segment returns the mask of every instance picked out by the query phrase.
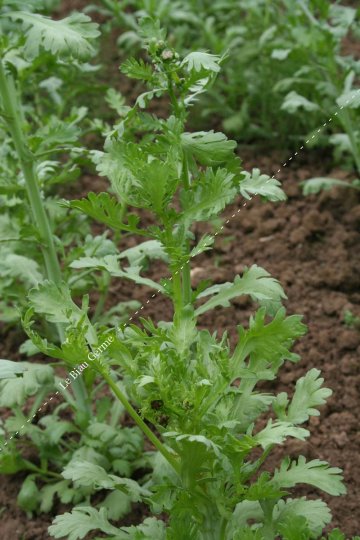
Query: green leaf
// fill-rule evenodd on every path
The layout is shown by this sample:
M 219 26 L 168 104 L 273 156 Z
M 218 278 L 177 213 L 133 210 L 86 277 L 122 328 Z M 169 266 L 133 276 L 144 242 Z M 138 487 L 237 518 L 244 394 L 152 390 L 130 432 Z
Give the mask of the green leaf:
M 109 519 L 116 520 L 123 518 L 126 514 L 130 512 L 131 508 L 131 500 L 129 496 L 125 493 L 120 491 L 113 491 L 107 495 L 103 501 L 99 504 L 99 508 L 106 508 Z
M 351 108 L 355 109 L 359 107 L 360 107 L 360 89 L 356 89 L 358 90 L 353 90 L 347 91 L 340 95 L 338 99 L 336 100 L 338 105 L 342 108 Z
M 84 324 L 84 320 L 82 318 L 77 325 L 70 326 L 65 329 L 65 339 L 61 345 L 61 348 L 56 346 L 44 339 L 37 333 L 33 330 L 32 326 L 34 321 L 32 320 L 33 310 L 29 309 L 25 314 L 22 320 L 23 328 L 35 346 L 44 354 L 53 358 L 62 359 L 67 363 L 69 367 L 73 367 L 84 361 L 89 352 L 87 345 L 87 341 L 92 344 L 97 342 L 96 337 L 93 332 L 88 330 L 88 326 Z
M 36 261 L 24 256 L 12 253 L 6 255 L 2 262 L 5 267 L 4 272 L 10 274 L 12 278 L 18 278 L 30 287 L 37 285 L 43 278 L 39 270 L 39 266 Z
M 345 535 L 338 529 L 334 529 L 334 530 L 330 532 L 330 534 L 325 538 L 326 537 L 322 537 L 322 540 L 347 540 L 345 539 Z
M 186 222 L 201 221 L 205 221 L 218 214 L 223 210 L 225 206 L 235 198 L 237 191 L 233 183 L 234 175 L 225 169 L 220 168 L 215 171 L 211 169 L 207 169 L 205 173 L 201 175 L 193 185 L 191 190 L 186 195 L 186 199 L 184 196 L 184 211 L 181 219 Z
M 106 147 L 107 152 L 103 153 L 98 152 L 95 157 L 98 173 L 109 178 L 114 191 L 121 201 L 125 201 L 130 205 L 137 207 L 148 208 L 157 213 L 161 214 L 172 199 L 179 181 L 178 164 L 173 151 L 168 153 L 164 161 L 148 153 L 148 149 L 131 142 L 125 143 L 119 140 L 109 142 Z
M 41 503 L 40 506 L 40 512 L 49 513 L 54 505 L 54 498 L 56 494 L 61 498 L 61 495 L 68 487 L 69 482 L 66 480 L 61 480 L 53 484 L 49 484 L 42 487 L 39 494 Z
M 169 332 L 169 336 L 176 348 L 176 349 L 180 355 L 189 350 L 189 348 L 193 342 L 197 334 L 195 329 L 196 325 L 196 321 L 194 317 L 193 307 L 187 306 L 175 317 L 173 325 Z
M 240 183 L 240 194 L 249 200 L 254 196 L 259 195 L 264 197 L 271 201 L 283 201 L 287 198 L 285 193 L 279 186 L 281 185 L 279 181 L 265 174 L 261 174 L 259 169 L 253 168 L 252 173 L 244 172 L 245 178 Z
M 203 52 L 191 52 L 184 58 L 181 65 L 187 67 L 188 70 L 198 72 L 205 70 L 217 73 L 220 71 L 220 67 L 219 63 L 221 59 L 219 56 Z
M 236 529 L 233 536 L 232 535 L 232 540 L 264 540 L 263 534 L 262 534 L 261 530 L 254 530 L 249 527 L 243 527 L 239 529 Z
M 131 78 L 149 82 L 157 81 L 152 67 L 150 64 L 146 64 L 142 59 L 130 58 L 123 62 L 120 68 L 121 72 Z
M 90 192 L 87 197 L 80 200 L 74 200 L 69 202 L 68 205 L 72 208 L 76 208 L 85 214 L 115 230 L 121 230 L 135 232 L 139 234 L 141 231 L 136 230 L 136 224 L 138 219 L 131 224 L 127 225 L 123 223 L 123 205 L 107 193 L 99 193 L 97 194 Z
M 127 527 L 123 527 L 121 530 L 127 535 L 117 537 L 112 540 L 122 540 L 128 538 L 128 540 L 166 540 L 166 527 L 165 523 L 161 520 L 156 519 L 155 517 L 151 517 L 144 520 L 142 524 L 135 526 Z
M 129 111 L 130 107 L 126 106 L 126 101 L 124 97 L 121 93 L 117 91 L 113 88 L 109 88 L 106 93 L 105 99 L 109 106 L 114 110 L 115 110 L 120 117 L 124 117 Z
M 286 296 L 280 284 L 276 279 L 271 277 L 267 271 L 255 264 L 250 268 L 245 270 L 242 277 L 238 276 L 235 277 L 234 283 L 229 282 L 213 286 L 207 289 L 198 295 L 199 299 L 211 295 L 215 295 L 203 305 L 196 309 L 195 315 L 198 316 L 217 306 L 221 306 L 228 307 L 230 300 L 241 295 L 249 295 L 254 299 L 260 302 L 266 301 L 279 302 Z
M 23 483 L 17 498 L 17 502 L 20 508 L 25 511 L 30 512 L 35 511 L 38 505 L 39 495 L 39 490 L 37 485 L 35 481 L 36 475 L 29 475 Z
M 236 141 L 228 140 L 224 133 L 211 131 L 207 132 L 202 131 L 190 133 L 186 132 L 181 134 L 181 143 L 183 148 L 188 154 L 192 156 L 202 164 L 210 166 L 222 164 L 233 157 L 236 146 Z
M 203 235 L 205 236 L 202 236 L 198 243 L 192 250 L 190 254 L 190 257 L 194 257 L 208 250 L 210 250 L 214 242 L 214 237 L 207 234 Z
M 307 525 L 312 533 L 318 536 L 326 525 L 330 523 L 332 517 L 330 510 L 325 502 L 319 499 L 313 500 L 309 500 L 304 497 L 295 499 L 280 500 L 275 507 L 273 513 L 273 518 L 277 524 L 283 523 L 287 520 L 299 516 L 305 518 Z
M 142 501 L 144 497 L 150 496 L 151 493 L 146 489 L 142 487 L 135 481 L 131 479 L 118 477 L 118 476 L 107 473 L 104 468 L 91 462 L 85 461 L 72 460 L 65 468 L 62 473 L 64 478 L 72 480 L 76 486 L 91 487 L 98 489 L 119 489 L 126 493 L 130 498 L 134 502 Z
M 13 361 L 8 360 L 0 359 L 0 379 L 11 379 L 16 378 L 18 374 L 22 374 L 26 369 L 26 365 Z
M 294 515 L 292 516 L 287 516 L 278 526 L 278 531 L 281 535 L 282 540 L 308 540 L 311 536 L 311 532 L 307 524 L 305 517 L 301 516 Z
M 159 284 L 148 278 L 143 277 L 139 274 L 142 268 L 137 266 L 121 269 L 118 262 L 118 256 L 108 255 L 102 258 L 90 257 L 83 257 L 74 261 L 69 265 L 73 268 L 81 269 L 84 268 L 96 268 L 106 270 L 113 276 L 128 279 L 142 285 L 145 285 L 158 291 L 164 292 L 164 288 Z
M 271 418 L 268 422 L 266 427 L 254 436 L 254 438 L 262 447 L 265 451 L 269 446 L 274 445 L 283 444 L 287 437 L 293 437 L 298 439 L 303 440 L 310 435 L 309 431 L 305 429 L 294 426 L 288 422 L 273 422 Z
M 319 110 L 319 106 L 317 104 L 310 101 L 306 97 L 299 95 L 296 91 L 292 91 L 286 95 L 284 101 L 281 106 L 281 110 L 285 111 L 292 114 L 297 113 L 300 108 L 308 112 L 311 112 Z
M 59 285 L 49 281 L 44 281 L 43 283 L 38 285 L 38 287 L 30 290 L 28 296 L 30 305 L 36 313 L 39 313 L 45 315 L 48 321 L 54 323 L 77 323 L 83 318 L 84 313 L 72 300 L 70 291 L 67 284 L 63 283 Z
M 303 190 L 303 195 L 317 194 L 324 190 L 327 191 L 331 189 L 335 186 L 344 187 L 344 188 L 355 187 L 350 183 L 342 180 L 326 177 L 316 177 L 318 178 L 313 178 L 306 181 L 302 182 Z
M 295 392 L 287 412 L 282 404 L 287 405 L 287 393 L 280 393 L 273 405 L 275 411 L 280 419 L 295 424 L 299 424 L 308 420 L 310 416 L 318 416 L 320 413 L 315 407 L 323 405 L 332 392 L 329 388 L 320 388 L 325 380 L 320 377 L 320 371 L 313 367 L 305 376 L 300 378 L 297 382 Z
M 70 480 L 75 483 L 75 486 L 92 487 L 99 489 L 110 489 L 114 488 L 115 483 L 111 476 L 106 472 L 104 468 L 91 462 L 71 460 L 62 472 L 62 475 L 65 479 Z
M 46 427 L 44 435 L 47 439 L 50 445 L 57 445 L 60 441 L 65 433 L 70 433 L 77 432 L 76 427 L 71 422 L 58 420 L 54 415 L 50 415 L 42 418 L 40 423 Z
M 64 56 L 70 56 L 84 60 L 96 52 L 90 42 L 90 41 L 99 36 L 98 24 L 92 22 L 89 17 L 81 13 L 76 12 L 61 20 L 54 20 L 39 14 L 35 14 L 27 12 L 10 12 L 3 14 L 15 20 L 22 20 L 26 33 L 25 51 L 28 58 L 34 58 L 38 56 L 41 48 L 45 49 L 55 55 Z
M 0 457 L 0 474 L 10 474 L 12 475 L 20 471 L 24 470 L 28 470 L 28 465 L 17 452 L 15 449 L 11 449 L 10 453 L 4 453 L 4 448 L 1 448 Z
M 273 49 L 271 53 L 271 58 L 279 60 L 285 60 L 288 56 L 291 53 L 292 49 Z
M 165 251 L 162 244 L 157 240 L 150 240 L 140 243 L 135 246 L 122 251 L 120 255 L 120 259 L 127 258 L 131 267 L 141 267 L 145 266 L 148 260 L 158 259 L 163 261 L 168 262 L 168 256 Z
M 343 483 L 342 473 L 341 469 L 329 466 L 327 462 L 316 459 L 306 463 L 305 457 L 300 456 L 298 462 L 294 461 L 292 463 L 288 457 L 281 464 L 280 469 L 276 469 L 273 478 L 273 482 L 280 487 L 285 488 L 290 488 L 300 483 L 304 483 L 309 484 L 324 491 L 329 494 L 334 496 L 346 494 L 346 489 Z
M 49 534 L 55 538 L 65 538 L 68 540 L 83 540 L 89 532 L 93 530 L 100 530 L 105 533 L 110 535 L 114 535 L 118 534 L 119 530 L 111 525 L 107 518 L 106 510 L 102 507 L 99 511 L 90 507 L 75 507 L 71 513 L 66 513 L 56 517 L 52 524 L 48 529 Z
M 50 370 L 52 374 L 52 368 L 49 366 L 45 367 L 38 364 L 28 363 L 22 363 L 23 369 L 23 373 L 21 377 L 4 379 L 0 379 L 0 407 L 7 407 L 22 406 L 28 397 L 35 395 L 44 384 L 42 377 L 42 372 L 46 369 Z M 51 384 L 51 380 L 46 382 Z
M 281 308 L 270 323 L 265 324 L 266 310 L 263 308 L 256 313 L 255 317 L 251 317 L 248 331 L 239 326 L 239 339 L 232 360 L 232 366 L 233 377 L 262 378 L 272 378 L 282 364 L 284 360 L 296 360 L 299 358 L 292 354 L 290 350 L 295 340 L 305 334 L 306 330 L 306 326 L 301 322 L 301 316 L 295 315 L 287 317 L 285 309 Z M 251 358 L 244 370 L 245 362 L 247 357 Z
M 244 500 L 237 504 L 230 519 L 229 524 L 229 532 L 235 532 L 242 527 L 246 527 L 249 519 L 256 523 L 262 523 L 264 518 L 264 514 L 259 501 L 254 501 Z M 242 540 L 241 538 L 238 540 Z
M 273 499 L 278 500 L 284 493 L 271 483 L 270 476 L 269 472 L 263 472 L 256 481 L 257 482 L 252 483 L 246 493 L 246 500 L 251 501 L 258 501 L 268 499 Z

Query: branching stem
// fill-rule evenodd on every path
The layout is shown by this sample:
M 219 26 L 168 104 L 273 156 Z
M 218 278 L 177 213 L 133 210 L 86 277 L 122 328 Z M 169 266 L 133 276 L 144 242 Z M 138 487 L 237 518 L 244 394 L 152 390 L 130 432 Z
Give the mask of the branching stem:
M 107 370 L 99 368 L 100 374 L 106 381 L 119 401 L 121 402 L 125 409 L 146 436 L 174 469 L 180 475 L 180 465 L 175 456 L 175 455 L 168 451 L 167 449 L 154 433 L 150 429 L 147 425 L 135 410 L 110 375 Z
M 62 279 L 60 265 L 58 260 L 53 236 L 49 220 L 45 210 L 40 191 L 38 179 L 36 173 L 36 160 L 29 148 L 22 127 L 21 108 L 19 104 L 17 92 L 14 81 L 11 75 L 7 74 L 2 61 L 0 61 L 0 92 L 3 108 L 6 114 L 6 125 L 11 135 L 18 157 L 20 165 L 25 181 L 27 194 L 30 205 L 33 220 L 38 232 L 47 278 L 56 284 L 60 284 Z M 91 414 L 90 406 L 84 384 L 80 377 L 74 382 L 73 387 L 79 407 L 85 414 L 89 418 Z M 61 325 L 57 325 L 57 329 L 60 341 L 64 341 L 64 330 Z

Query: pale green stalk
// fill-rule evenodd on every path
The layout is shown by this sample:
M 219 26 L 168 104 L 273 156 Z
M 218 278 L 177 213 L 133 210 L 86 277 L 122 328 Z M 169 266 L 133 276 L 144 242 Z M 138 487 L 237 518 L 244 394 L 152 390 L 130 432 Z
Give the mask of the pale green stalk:
M 180 473 L 180 464 L 176 459 L 175 455 L 168 451 L 167 449 L 154 433 L 150 429 L 135 410 L 107 371 L 107 370 L 99 368 L 102 376 L 106 381 L 119 401 L 121 402 L 125 409 L 154 446 L 163 456 L 174 469 L 178 473 Z
M 6 73 L 2 60 L 0 62 L 0 92 L 7 128 L 11 135 L 18 157 L 20 166 L 25 180 L 26 190 L 30 206 L 32 217 L 38 233 L 40 241 L 40 246 L 43 256 L 47 278 L 57 284 L 61 283 L 61 271 L 55 247 L 54 240 L 48 217 L 45 210 L 41 196 L 36 170 L 36 163 L 35 158 L 28 146 L 26 138 L 22 128 L 21 107 L 19 103 L 17 91 L 12 76 Z M 79 407 L 82 411 L 89 418 L 91 414 L 91 409 L 88 401 L 87 394 L 84 383 L 80 377 L 73 384 L 73 388 Z M 61 325 L 57 325 L 58 334 L 61 341 L 64 341 L 64 330 Z

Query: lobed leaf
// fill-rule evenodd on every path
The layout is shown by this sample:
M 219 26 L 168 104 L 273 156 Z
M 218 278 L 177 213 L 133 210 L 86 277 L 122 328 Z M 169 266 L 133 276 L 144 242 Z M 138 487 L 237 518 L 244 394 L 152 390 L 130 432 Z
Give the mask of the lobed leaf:
M 280 187 L 280 182 L 274 178 L 265 174 L 261 174 L 259 169 L 255 168 L 252 173 L 244 172 L 245 178 L 240 183 L 240 194 L 249 200 L 254 196 L 259 195 L 264 197 L 272 201 L 282 201 L 286 200 L 286 195 Z
M 215 307 L 220 306 L 228 307 L 230 300 L 241 295 L 249 295 L 254 299 L 260 302 L 265 301 L 278 302 L 286 296 L 280 284 L 276 279 L 271 277 L 267 271 L 256 265 L 244 270 L 243 277 L 237 276 L 235 278 L 234 283 L 229 282 L 213 286 L 207 289 L 198 295 L 199 299 L 211 295 L 215 295 L 203 305 L 196 309 L 195 315 L 198 316 Z
M 17 377 L 17 375 L 21 374 L 27 369 L 26 365 L 13 361 L 8 360 L 0 359 L 0 379 L 12 379 Z
M 326 399 L 331 396 L 332 392 L 329 388 L 321 388 L 324 381 L 320 376 L 320 371 L 313 367 L 305 376 L 300 378 L 297 382 L 295 392 L 287 412 L 285 410 L 288 401 L 286 392 L 279 394 L 273 406 L 279 417 L 283 420 L 298 424 L 302 423 L 308 420 L 310 416 L 317 416 L 320 414 L 316 407 L 320 406 L 326 403 Z
M 326 177 L 320 177 L 316 178 L 312 178 L 302 183 L 303 189 L 303 195 L 317 194 L 321 192 L 322 190 L 327 191 L 331 189 L 335 186 L 344 187 L 344 188 L 353 187 L 351 183 L 342 180 Z
M 310 435 L 309 431 L 305 429 L 294 426 L 289 422 L 278 421 L 274 422 L 270 419 L 268 422 L 266 427 L 255 435 L 254 437 L 258 444 L 260 444 L 265 451 L 269 446 L 280 444 L 283 444 L 287 437 L 293 437 L 298 439 L 303 440 Z
M 15 20 L 22 20 L 26 33 L 25 53 L 30 58 L 34 58 L 38 56 L 41 48 L 55 55 L 62 56 L 70 56 L 83 60 L 94 54 L 95 51 L 91 43 L 92 40 L 100 35 L 97 23 L 93 23 L 90 18 L 82 13 L 76 12 L 61 20 L 53 20 L 43 15 L 26 12 L 7 12 L 5 15 Z
M 236 147 L 236 142 L 228 139 L 223 133 L 211 131 L 205 133 L 204 131 L 191 133 L 185 132 L 181 134 L 181 144 L 184 150 L 190 155 L 196 158 L 201 164 L 210 166 L 214 165 L 218 165 L 233 157 L 233 153 Z
M 235 198 L 236 194 L 236 189 L 233 181 L 234 175 L 221 167 L 215 171 L 209 168 L 205 173 L 200 176 L 194 184 L 191 191 L 188 192 L 186 200 L 184 200 L 184 210 L 181 220 L 187 223 L 198 221 L 205 221 L 215 216 L 221 212 L 227 204 Z
M 294 499 L 280 500 L 276 505 L 273 512 L 273 518 L 277 525 L 282 524 L 289 519 L 292 519 L 297 516 L 305 517 L 306 524 L 312 533 L 318 535 L 331 520 L 331 513 L 329 508 L 325 502 L 319 499 L 313 500 L 306 499 L 305 497 Z
M 82 507 L 75 507 L 71 513 L 66 513 L 56 517 L 52 524 L 48 529 L 49 534 L 56 538 L 67 538 L 67 540 L 83 540 L 89 532 L 95 530 L 100 530 L 106 534 L 115 535 L 119 534 L 119 530 L 111 525 L 108 520 L 105 508 L 98 510 L 86 506 Z
M 194 70 L 195 72 L 199 72 L 203 70 L 210 71 L 217 73 L 220 71 L 220 67 L 219 63 L 221 59 L 219 56 L 203 52 L 196 51 L 188 54 L 183 60 L 181 65 L 187 67 L 188 70 Z
M 279 469 L 275 470 L 273 478 L 273 482 L 280 487 L 285 488 L 290 488 L 300 483 L 304 483 L 309 484 L 324 491 L 329 494 L 334 496 L 346 494 L 346 490 L 343 481 L 341 469 L 329 466 L 327 462 L 316 459 L 306 463 L 305 457 L 300 456 L 297 462 L 295 461 L 292 462 L 287 458 L 283 461 Z
M 298 357 L 290 352 L 290 349 L 296 339 L 304 335 L 306 331 L 306 327 L 301 321 L 301 317 L 296 315 L 286 317 L 286 313 L 284 308 L 280 309 L 276 314 L 273 320 L 265 325 L 266 309 L 262 307 L 250 321 L 249 330 L 244 330 L 241 326 L 239 329 L 239 341 L 234 353 L 232 361 L 233 365 L 232 369 L 233 373 L 233 377 L 262 378 L 268 378 L 272 379 L 284 360 L 296 361 Z M 249 358 L 248 365 L 244 369 L 246 357 Z

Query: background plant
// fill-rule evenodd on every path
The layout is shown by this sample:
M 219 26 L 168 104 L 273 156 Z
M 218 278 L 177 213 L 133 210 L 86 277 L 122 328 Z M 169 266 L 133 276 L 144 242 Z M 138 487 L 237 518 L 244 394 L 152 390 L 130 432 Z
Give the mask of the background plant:
M 86 15 L 76 13 L 63 20 L 55 21 L 31 10 L 51 9 L 55 4 L 40 3 L 25 5 L 21 2 L 11 4 L 12 9 L 23 8 L 27 11 L 10 11 L 6 5 L 1 7 L 1 21 L 4 34 L 1 41 L 2 53 L 0 72 L 2 158 L 0 179 L 2 259 L 0 265 L 2 276 L 2 318 L 8 325 L 19 322 L 29 288 L 49 278 L 55 286 L 65 282 L 74 295 L 86 292 L 96 283 L 99 289 L 99 308 L 103 304 L 109 285 L 108 277 L 101 274 L 94 279 L 85 274 L 78 275 L 68 265 L 74 257 L 112 254 L 116 246 L 104 235 L 92 236 L 86 219 L 59 204 L 62 185 L 78 179 L 82 166 L 89 162 L 87 150 L 83 147 L 84 137 L 94 127 L 86 120 L 87 108 L 77 105 L 76 95 L 82 90 L 82 74 L 96 69 L 86 62 L 95 52 L 92 42 L 99 34 L 97 27 Z M 11 363 L 2 359 L 0 367 L 0 406 L 8 408 L 13 412 L 1 425 L 0 438 L 1 447 L 0 474 L 13 474 L 20 471 L 29 471 L 20 491 L 18 502 L 25 511 L 50 511 L 56 493 L 63 502 L 78 502 L 90 497 L 91 489 L 74 490 L 58 473 L 75 456 L 87 456 L 112 470 L 131 474 L 142 454 L 142 438 L 136 430 L 128 429 L 122 434 L 111 432 L 111 424 L 122 416 L 122 409 L 101 398 L 95 411 L 90 408 L 91 396 L 100 390 L 91 376 L 74 380 L 70 391 L 58 385 L 61 380 L 51 365 L 23 362 Z M 42 330 L 48 339 L 61 342 L 65 339 L 64 316 L 53 325 L 51 316 L 42 325 Z M 37 426 L 30 423 L 49 395 L 60 394 L 65 401 L 43 417 Z M 114 307 L 107 320 L 120 320 L 136 302 Z M 20 352 L 32 356 L 40 351 L 29 340 L 20 346 Z M 76 367 L 68 353 L 54 367 Z M 21 410 L 32 396 L 28 419 Z M 23 377 L 10 376 L 13 364 L 17 373 L 24 373 Z M 123 511 L 112 509 L 116 517 Z M 58 299 L 65 302 L 61 290 Z M 60 91 L 63 84 L 68 92 Z M 25 458 L 30 452 L 34 457 Z
M 124 31 L 118 41 L 120 52 L 130 50 L 142 42 L 139 17 L 149 16 L 160 22 L 168 31 L 170 43 L 185 54 L 194 47 L 227 56 L 223 62 L 222 74 L 214 88 L 209 90 L 200 103 L 202 115 L 222 120 L 225 132 L 230 132 L 241 142 L 265 141 L 269 145 L 274 141 L 282 147 L 297 149 L 300 141 L 307 140 L 352 94 L 358 85 L 359 63 L 352 55 L 346 53 L 348 40 L 359 33 L 357 9 L 339 4 L 316 0 L 296 2 L 281 0 L 275 2 L 243 0 L 239 2 L 233 0 L 210 2 L 179 1 L 174 3 L 167 0 L 156 2 L 136 0 L 102 0 L 103 13 L 111 16 L 111 24 L 116 23 Z M 359 142 L 357 130 L 359 99 L 355 98 L 346 107 L 312 143 L 322 146 L 334 145 L 336 158 L 350 158 L 359 166 Z

